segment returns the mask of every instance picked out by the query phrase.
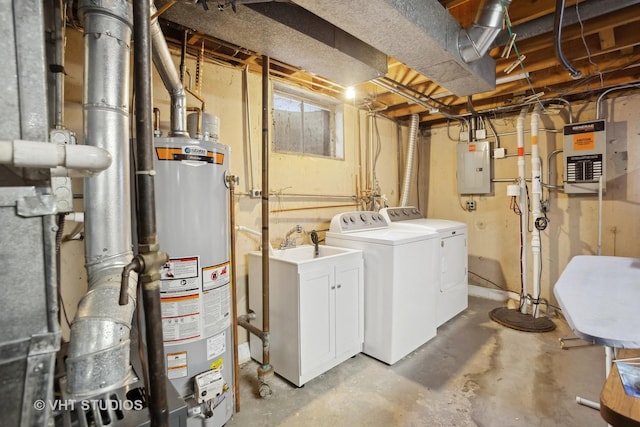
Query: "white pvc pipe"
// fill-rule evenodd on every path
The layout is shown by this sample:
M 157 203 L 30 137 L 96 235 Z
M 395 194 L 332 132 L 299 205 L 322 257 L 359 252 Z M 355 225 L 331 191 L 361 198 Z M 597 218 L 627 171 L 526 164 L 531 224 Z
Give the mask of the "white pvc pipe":
M 0 140 L 0 164 L 9 164 L 16 167 L 39 168 L 56 168 L 61 167 L 74 170 L 86 171 L 86 175 L 93 175 L 108 168 L 112 162 L 112 158 L 109 152 L 99 147 L 84 145 L 66 144 L 21 140 Z
M 517 120 L 517 149 L 518 161 L 517 159 L 520 192 L 519 205 L 519 209 L 521 213 L 521 239 L 522 251 L 521 255 L 522 281 L 522 291 L 521 312 L 526 314 L 527 308 L 526 300 L 527 290 L 527 267 L 526 256 L 528 221 L 526 178 L 525 156 L 524 143 L 524 127 L 525 119 L 530 107 L 526 106 L 521 109 L 521 112 Z
M 541 173 L 541 166 L 538 141 L 540 116 L 540 104 L 535 104 L 531 120 L 531 137 L 532 195 L 532 216 L 534 221 L 541 216 L 541 198 L 542 194 Z M 540 230 L 533 226 L 531 244 L 532 256 L 532 288 L 533 286 L 532 298 L 533 308 L 532 312 L 534 317 L 538 317 L 539 313 L 538 308 L 538 302 L 540 295 L 541 249 Z
M 262 234 L 259 232 L 249 228 L 245 226 L 237 225 L 236 224 L 235 230 L 238 231 L 242 231 L 260 238 L 262 237 Z M 274 255 L 275 252 L 270 242 L 269 243 L 269 251 L 270 255 Z
M 65 218 L 67 221 L 80 222 L 84 222 L 84 212 L 71 212 L 66 214 L 65 213 Z
M 602 220 L 603 198 L 603 174 L 599 178 L 598 201 L 598 211 L 597 244 L 597 255 L 599 256 L 601 255 L 602 241 Z
M 419 114 L 413 114 L 411 117 L 411 121 L 409 133 L 409 141 L 408 148 L 402 192 L 400 204 L 401 207 L 407 206 L 411 181 L 412 176 L 413 164 L 416 143 L 419 118 Z

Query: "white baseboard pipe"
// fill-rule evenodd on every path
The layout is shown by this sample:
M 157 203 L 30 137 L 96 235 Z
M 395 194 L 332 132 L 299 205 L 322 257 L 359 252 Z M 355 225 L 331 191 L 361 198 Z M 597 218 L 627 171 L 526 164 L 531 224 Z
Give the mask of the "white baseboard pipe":
M 112 162 L 112 158 L 108 151 L 98 147 L 86 145 L 66 144 L 21 140 L 0 140 L 0 164 L 8 164 L 16 167 L 35 168 L 49 168 L 53 169 L 54 176 L 69 176 L 69 174 L 61 174 L 63 170 L 77 171 L 80 176 L 89 176 L 94 175 L 108 168 Z

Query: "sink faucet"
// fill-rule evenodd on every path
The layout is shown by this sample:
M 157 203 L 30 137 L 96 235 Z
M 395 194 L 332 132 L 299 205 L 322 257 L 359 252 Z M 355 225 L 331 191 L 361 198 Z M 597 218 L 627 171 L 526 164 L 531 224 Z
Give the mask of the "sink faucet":
M 317 257 L 318 257 L 319 253 L 319 246 L 318 248 L 319 239 L 318 235 L 316 231 L 317 230 L 312 230 L 310 234 L 310 238 L 315 247 L 314 256 Z
M 301 234 L 303 230 L 301 225 L 296 225 L 296 226 L 287 232 L 282 242 L 281 241 L 280 249 L 284 249 L 294 247 L 296 246 L 296 242 L 294 238 L 290 240 L 291 235 L 295 233 Z

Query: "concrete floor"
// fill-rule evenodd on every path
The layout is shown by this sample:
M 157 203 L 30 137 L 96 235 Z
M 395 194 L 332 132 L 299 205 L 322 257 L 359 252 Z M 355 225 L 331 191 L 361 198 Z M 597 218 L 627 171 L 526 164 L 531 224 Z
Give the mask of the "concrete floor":
M 558 338 L 573 335 L 565 321 L 556 319 L 557 330 L 546 333 L 525 333 L 504 327 L 492 321 L 487 314 L 494 308 L 504 306 L 503 302 L 471 297 L 466 311 L 439 328 L 438 336 L 391 367 L 365 355 L 360 354 L 309 382 L 303 388 L 297 388 L 276 375 L 271 383 L 273 396 L 267 399 L 259 398 L 257 391 L 256 363 L 252 361 L 241 366 L 240 388 L 241 392 L 240 411 L 227 423 L 226 427 L 251 426 L 499 426 L 581 426 L 606 426 L 598 411 L 574 403 L 576 395 L 597 401 L 604 381 L 604 350 L 597 346 L 580 346 L 565 351 L 560 348 Z M 569 345 L 581 345 L 582 340 Z

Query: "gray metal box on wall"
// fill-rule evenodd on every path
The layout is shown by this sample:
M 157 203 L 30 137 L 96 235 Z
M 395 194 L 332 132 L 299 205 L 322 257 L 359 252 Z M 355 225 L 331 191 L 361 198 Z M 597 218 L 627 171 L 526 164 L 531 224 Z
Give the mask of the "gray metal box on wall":
M 457 144 L 457 186 L 459 194 L 487 194 L 492 192 L 491 181 L 490 146 L 489 141 L 478 141 L 465 144 Z
M 564 126 L 564 133 L 563 148 L 565 161 L 564 166 L 565 177 L 564 188 L 565 193 L 574 194 L 578 193 L 593 194 L 598 192 L 600 176 L 602 179 L 603 191 L 606 187 L 606 136 L 604 119 L 590 122 L 575 123 Z

